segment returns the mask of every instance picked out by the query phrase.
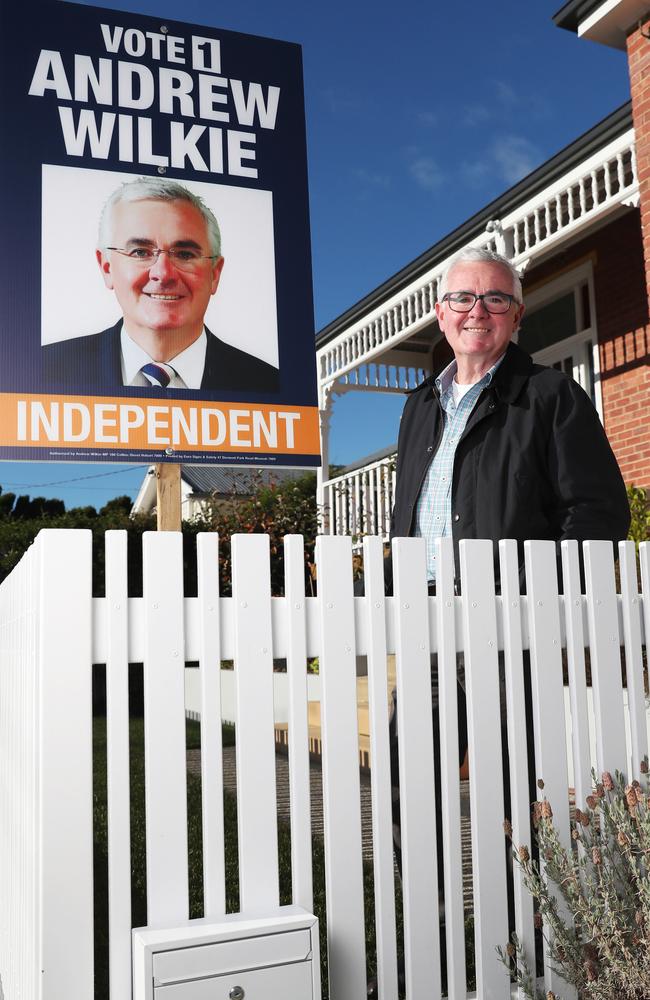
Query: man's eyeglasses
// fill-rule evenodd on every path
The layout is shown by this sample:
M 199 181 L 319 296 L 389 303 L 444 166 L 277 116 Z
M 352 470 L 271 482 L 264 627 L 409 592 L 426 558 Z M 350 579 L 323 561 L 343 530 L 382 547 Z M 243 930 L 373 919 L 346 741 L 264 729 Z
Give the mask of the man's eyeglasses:
M 154 247 L 136 246 L 129 249 L 114 247 L 107 247 L 106 249 L 120 253 L 135 264 L 144 268 L 152 266 L 162 253 L 166 253 L 177 269 L 188 271 L 197 271 L 202 265 L 203 260 L 217 260 L 219 255 L 202 255 L 197 249 L 184 247 L 173 247 L 169 249 L 162 249 Z
M 497 291 L 492 291 L 478 295 L 474 293 L 462 291 L 445 294 L 442 298 L 442 302 L 448 302 L 450 309 L 455 312 L 464 313 L 470 312 L 474 307 L 477 301 L 482 301 L 486 310 L 491 314 L 505 314 L 516 300 L 513 295 Z

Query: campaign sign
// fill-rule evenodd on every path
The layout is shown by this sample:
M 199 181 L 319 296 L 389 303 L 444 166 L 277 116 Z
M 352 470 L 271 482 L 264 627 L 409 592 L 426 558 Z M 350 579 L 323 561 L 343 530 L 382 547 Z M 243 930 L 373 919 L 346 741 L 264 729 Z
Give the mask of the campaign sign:
M 1 6 L 0 170 L 2 207 L 0 341 L 0 457 L 4 459 L 277 464 L 295 466 L 320 464 L 301 51 L 298 45 L 221 30 L 51 0 Z

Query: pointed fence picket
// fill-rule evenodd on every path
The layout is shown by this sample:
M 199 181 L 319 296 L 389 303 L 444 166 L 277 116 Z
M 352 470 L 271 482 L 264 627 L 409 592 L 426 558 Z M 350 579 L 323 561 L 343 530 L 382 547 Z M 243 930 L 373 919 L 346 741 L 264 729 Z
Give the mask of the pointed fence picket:
M 107 810 L 108 820 L 109 910 L 109 939 L 111 943 L 109 975 L 111 1000 L 129 995 L 131 980 L 131 954 L 129 944 L 131 925 L 130 786 L 129 757 L 129 701 L 127 539 L 123 531 L 108 531 L 105 540 L 105 609 L 107 644 L 106 673 Z
M 572 754 L 576 802 L 583 803 L 591 788 L 591 762 L 585 656 L 585 636 L 584 605 L 581 593 L 578 543 L 574 540 L 563 542 L 561 548 L 562 567 L 564 590 L 564 607 L 566 627 L 566 648 L 572 727 Z
M 507 735 L 509 759 L 510 795 L 510 814 L 513 842 L 518 845 L 531 844 L 530 793 L 528 767 L 527 726 L 522 724 L 522 708 L 525 704 L 526 679 L 525 675 L 522 612 L 522 601 L 520 590 L 517 544 L 514 540 L 504 540 L 499 543 L 499 562 L 501 585 L 501 601 L 503 625 L 503 650 L 507 721 Z M 525 953 L 532 956 L 535 952 L 532 897 L 525 887 L 520 869 L 515 866 L 513 870 L 513 884 L 515 931 Z M 525 993 L 520 989 L 519 1000 L 523 1000 Z
M 273 663 L 268 535 L 240 535 L 232 539 L 233 595 L 232 601 L 235 628 L 236 730 L 238 739 L 237 776 L 240 907 L 243 911 L 279 907 L 275 763 L 274 750 L 272 673 Z
M 486 540 L 473 543 L 461 542 L 460 559 L 468 724 L 468 739 L 470 766 L 470 797 L 472 820 L 472 858 L 474 877 L 474 905 L 476 929 L 476 983 L 478 996 L 490 1000 L 503 995 L 503 972 L 494 960 L 496 948 L 508 939 L 506 884 L 506 868 L 503 825 L 505 812 L 502 778 L 504 762 L 502 758 L 497 623 L 492 544 Z
M 525 559 L 530 640 L 530 654 L 535 752 L 535 776 L 542 791 L 538 797 L 548 799 L 552 804 L 554 823 L 557 828 L 561 844 L 566 850 L 571 851 L 569 810 L 568 771 L 562 674 L 562 654 L 556 547 L 552 542 L 525 542 Z M 559 980 L 551 965 L 547 940 L 544 941 L 546 990 L 559 991 Z M 558 893 L 558 908 L 563 917 L 568 920 L 569 916 Z M 563 986 L 569 1000 L 576 994 Z M 540 866 L 544 868 L 544 859 L 540 857 Z
M 397 997 L 396 886 L 393 867 L 387 657 L 396 656 L 403 876 L 402 899 L 408 1000 L 468 996 L 462 890 L 457 725 L 457 662 L 464 663 L 468 708 L 474 933 L 477 996 L 505 1000 L 513 992 L 493 950 L 507 939 L 506 858 L 502 824 L 508 801 L 515 843 L 530 843 L 526 689 L 530 687 L 535 749 L 534 778 L 542 778 L 564 844 L 570 845 L 569 786 L 580 804 L 591 788 L 591 766 L 635 774 L 648 749 L 645 643 L 650 621 L 650 545 L 640 546 L 641 591 L 633 543 L 619 544 L 620 594 L 616 592 L 612 546 L 604 542 L 562 543 L 562 589 L 559 593 L 555 545 L 532 541 L 525 544 L 526 589 L 522 593 L 516 543 L 500 542 L 496 588 L 492 545 L 479 540 L 461 543 L 460 593 L 456 593 L 452 546 L 446 538 L 437 544 L 437 594 L 428 595 L 422 539 L 400 539 L 393 544 L 394 596 L 385 596 L 381 540 L 364 539 L 365 597 L 353 597 L 351 539 L 331 536 L 317 540 L 318 597 L 306 597 L 302 539 L 290 535 L 285 542 L 284 597 L 271 597 L 268 538 L 242 535 L 232 539 L 233 596 L 219 596 L 218 537 L 200 535 L 197 547 L 198 597 L 184 596 L 181 537 L 172 533 L 150 534 L 143 539 L 143 597 L 128 596 L 126 534 L 112 531 L 106 535 L 105 597 L 92 598 L 90 531 L 43 531 L 0 590 L 0 981 L 5 998 L 86 1000 L 93 995 L 93 834 L 92 663 L 106 663 L 109 1000 L 131 998 L 131 875 L 128 683 L 130 664 L 144 663 L 147 925 L 191 928 L 226 920 L 220 661 L 233 659 L 237 691 L 236 731 L 240 904 L 245 915 L 309 911 L 313 904 L 306 658 L 318 657 L 320 667 L 326 912 L 321 931 L 328 949 L 328 994 L 331 1000 L 359 1000 L 366 991 L 366 943 L 373 906 L 364 901 L 356 690 L 356 658 L 367 656 L 368 673 L 376 956 L 380 1000 Z M 184 671 L 187 661 L 199 661 L 204 921 L 189 921 Z M 286 659 L 289 689 L 288 728 L 292 907 L 279 907 L 279 889 L 272 663 Z M 514 926 L 530 955 L 534 951 L 532 903 L 514 871 Z M 433 738 L 430 675 L 433 655 L 438 669 L 440 709 L 439 750 Z M 443 886 L 438 887 L 436 808 L 442 819 Z M 502 747 L 502 694 L 505 702 L 508 755 Z M 445 919 L 441 929 L 438 888 L 444 889 Z M 434 753 L 440 753 L 440 787 L 434 781 Z M 557 989 L 559 983 L 547 967 L 545 987 Z M 581 594 L 581 554 L 586 592 Z
M 355 653 L 356 643 L 351 570 L 352 562 L 351 540 L 346 536 L 317 539 L 316 555 L 319 577 L 320 666 L 322 680 L 321 701 L 323 804 L 326 859 L 327 935 L 331 1000 L 362 995 L 365 989 L 365 932 L 361 851 L 360 787 L 358 761 Z
M 441 982 L 435 809 L 439 791 L 435 786 L 431 700 L 431 658 L 424 546 L 416 539 L 400 539 L 394 548 L 393 557 L 396 623 L 397 726 L 398 732 L 404 927 L 404 950 L 407 994 L 415 1000 L 438 999 L 441 994 Z
M 628 767 L 623 716 L 623 696 L 621 680 L 621 666 L 618 610 L 615 586 L 612 544 L 602 541 L 593 541 L 585 544 L 585 568 L 587 603 L 590 636 L 592 640 L 590 656 L 595 720 L 597 735 L 597 766 L 599 771 L 605 770 L 627 772 Z
M 386 620 L 386 603 L 381 540 L 376 537 L 365 537 L 363 550 L 365 582 L 369 705 L 370 723 L 371 787 L 375 919 L 379 1000 L 389 1000 L 398 993 L 395 913 L 395 891 L 392 832 L 392 796 L 390 766 L 387 653 Z
M 177 532 L 145 533 L 143 542 L 144 672 L 145 722 L 147 901 L 148 923 L 155 924 L 181 922 L 189 916 L 188 888 L 187 800 L 185 752 L 183 590 L 182 561 L 182 538 Z
M 285 586 L 287 629 L 287 643 L 286 656 L 289 681 L 289 698 L 288 749 L 290 764 L 291 856 L 293 901 L 308 911 L 313 910 L 313 885 L 311 855 L 311 832 L 307 676 L 306 621 L 305 601 L 304 553 L 302 536 L 285 536 Z
M 630 541 L 619 545 L 623 627 L 631 744 L 631 772 L 638 775 L 641 762 L 648 754 L 648 737 L 646 725 L 646 701 L 644 685 L 641 636 L 642 632 L 640 600 L 638 591 L 636 557 L 634 543 Z
M 449 537 L 439 540 L 436 555 L 437 570 L 436 605 L 437 660 L 440 709 L 440 749 L 441 771 L 440 806 L 442 818 L 444 875 L 444 893 L 448 994 L 463 996 L 466 991 L 466 964 L 465 960 L 460 801 L 460 778 L 457 766 L 458 750 L 457 636 L 454 603 L 454 568 L 453 543 Z
M 221 783 L 214 776 L 222 774 L 223 762 L 222 756 L 220 667 L 221 630 L 219 588 L 218 535 L 201 534 L 197 541 L 197 569 L 199 616 L 199 664 L 201 683 L 201 763 L 204 911 L 206 918 L 216 918 L 226 913 L 225 863 L 224 852 L 220 848 L 224 841 L 223 797 Z

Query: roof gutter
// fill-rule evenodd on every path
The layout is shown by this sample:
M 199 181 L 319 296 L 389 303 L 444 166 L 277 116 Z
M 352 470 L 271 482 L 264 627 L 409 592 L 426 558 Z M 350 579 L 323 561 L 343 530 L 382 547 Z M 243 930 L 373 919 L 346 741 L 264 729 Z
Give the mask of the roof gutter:
M 580 24 L 602 5 L 603 0 L 569 0 L 553 15 L 552 20 L 556 26 L 573 32 L 577 34 Z

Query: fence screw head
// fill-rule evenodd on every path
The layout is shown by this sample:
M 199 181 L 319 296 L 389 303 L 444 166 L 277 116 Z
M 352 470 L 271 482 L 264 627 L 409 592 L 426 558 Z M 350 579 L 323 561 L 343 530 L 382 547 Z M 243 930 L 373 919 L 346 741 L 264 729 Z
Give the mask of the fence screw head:
M 405 609 L 409 609 L 410 606 L 409 603 L 404 603 L 403 608 Z

